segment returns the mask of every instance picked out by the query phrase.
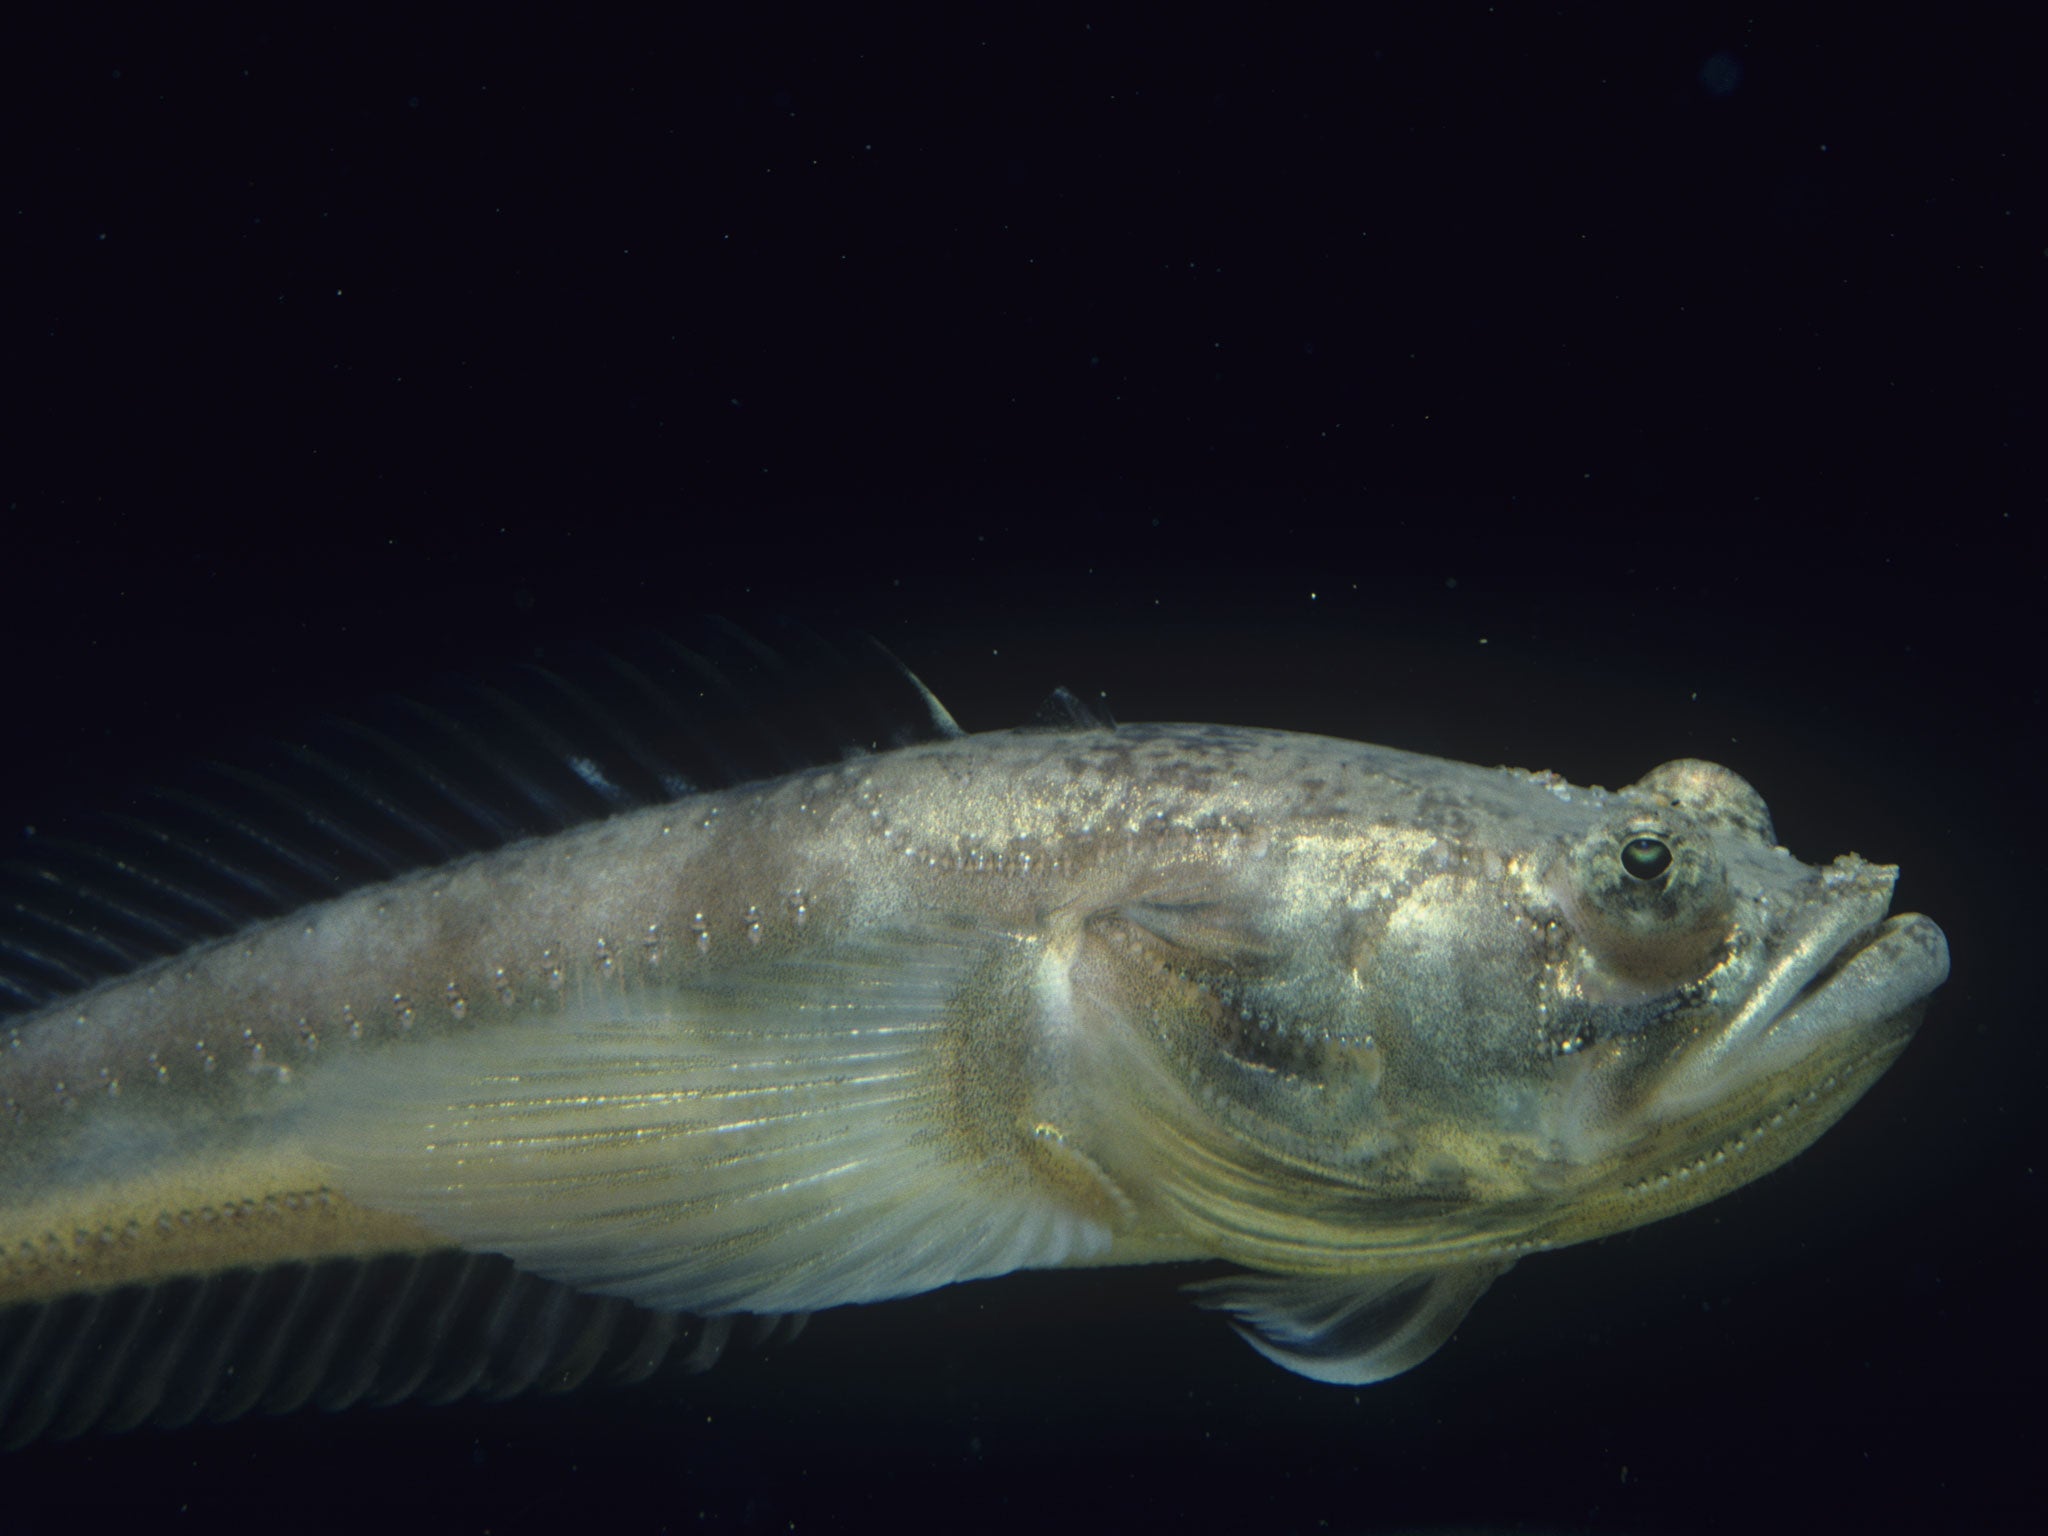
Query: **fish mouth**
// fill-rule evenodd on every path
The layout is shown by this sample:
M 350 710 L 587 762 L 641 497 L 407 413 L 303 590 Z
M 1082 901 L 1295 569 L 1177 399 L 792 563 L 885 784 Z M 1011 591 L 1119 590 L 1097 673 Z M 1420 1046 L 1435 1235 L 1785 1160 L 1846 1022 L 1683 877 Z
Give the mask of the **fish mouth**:
M 1844 861 L 1829 873 L 1842 885 L 1826 915 L 1774 959 L 1751 993 L 1724 1026 L 1685 1055 L 1656 1094 L 1655 1112 L 1662 1121 L 1679 1120 L 1763 1086 L 1799 1086 L 1831 1075 L 1862 1088 L 1882 1066 L 1904 1046 L 1917 1027 L 1927 998 L 1949 975 L 1946 937 L 1932 920 L 1915 912 L 1886 917 L 1895 870 Z
M 1904 1021 L 1899 1043 L 1918 1025 L 1918 1006 L 1948 977 L 1949 958 L 1945 934 L 1929 917 L 1910 912 L 1861 928 L 1806 981 L 1755 1042 L 1755 1048 L 1770 1057 L 1794 1058 L 1828 1041 L 1852 1034 L 1868 1034 L 1893 1021 Z
M 1874 876 L 1849 904 L 1830 906 L 1793 944 L 1776 952 L 1726 1024 L 1694 1041 L 1635 1105 L 1591 1144 L 1607 1158 L 1576 1158 L 1616 1183 L 1579 1197 L 1572 1222 L 1549 1240 L 1577 1241 L 1686 1210 L 1777 1167 L 1820 1136 L 1875 1082 L 1913 1037 L 1928 997 L 1949 973 L 1948 949 L 1940 927 L 1917 912 L 1886 917 L 1891 871 L 1865 868 Z

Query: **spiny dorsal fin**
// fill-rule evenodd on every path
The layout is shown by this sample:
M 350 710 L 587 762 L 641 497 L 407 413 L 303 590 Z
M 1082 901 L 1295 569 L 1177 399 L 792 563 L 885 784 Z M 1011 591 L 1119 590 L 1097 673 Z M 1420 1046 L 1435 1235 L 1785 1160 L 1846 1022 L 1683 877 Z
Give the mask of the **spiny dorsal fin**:
M 1063 686 L 1053 690 L 1035 711 L 1031 724 L 1032 729 L 1075 730 L 1115 730 L 1115 723 L 1104 695 L 1091 704 Z
M 581 646 L 539 656 L 496 680 L 445 679 L 419 696 L 382 698 L 358 721 L 322 720 L 244 753 L 203 762 L 119 812 L 46 820 L 22 833 L 0 865 L 0 1015 L 26 1011 L 191 946 L 392 876 L 690 793 L 795 771 L 850 755 L 960 734 L 958 726 L 896 658 L 870 639 L 835 647 L 796 625 L 782 625 L 769 645 L 725 624 L 709 624 L 694 647 L 651 633 L 609 651 Z

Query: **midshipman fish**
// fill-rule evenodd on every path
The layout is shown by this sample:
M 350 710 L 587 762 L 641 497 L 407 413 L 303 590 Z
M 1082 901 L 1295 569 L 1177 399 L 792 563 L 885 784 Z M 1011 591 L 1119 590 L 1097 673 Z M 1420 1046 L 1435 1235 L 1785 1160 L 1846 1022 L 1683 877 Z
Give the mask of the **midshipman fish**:
M 766 777 L 736 749 L 717 765 L 733 786 L 701 792 L 621 719 L 629 701 L 673 724 L 673 691 L 618 663 L 602 698 L 536 682 L 592 740 L 497 692 L 463 718 L 421 709 L 415 741 L 368 729 L 288 751 L 275 775 L 233 774 L 215 802 L 166 794 L 96 847 L 30 841 L 4 951 L 18 1008 L 0 1032 L 0 1430 L 8 1439 L 289 1408 L 632 1378 L 717 1348 L 731 1315 L 791 1316 L 1032 1268 L 1224 1260 L 1234 1272 L 1191 1288 L 1278 1364 L 1324 1382 L 1367 1383 L 1410 1368 L 1440 1346 L 1490 1282 L 1525 1254 L 1631 1228 L 1705 1202 L 1780 1165 L 1837 1120 L 1904 1048 L 1949 961 L 1933 921 L 1887 913 L 1897 871 L 1848 855 L 1816 868 L 1776 846 L 1763 800 L 1725 767 L 1669 761 L 1618 792 L 1319 737 L 1208 724 L 1108 725 L 1071 704 L 1052 725 L 966 736 L 905 676 L 925 716 L 903 745 Z M 482 762 L 476 719 L 525 729 L 525 755 Z M 700 695 L 724 683 L 686 655 L 676 665 Z M 334 896 L 352 865 L 401 872 Z

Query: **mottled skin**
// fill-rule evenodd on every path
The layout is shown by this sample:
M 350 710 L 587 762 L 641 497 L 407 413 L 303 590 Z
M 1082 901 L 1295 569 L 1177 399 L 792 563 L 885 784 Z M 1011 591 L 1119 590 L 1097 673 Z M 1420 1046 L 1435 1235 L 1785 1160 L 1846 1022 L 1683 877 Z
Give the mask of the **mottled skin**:
M 1849 857 L 1815 869 L 1774 848 L 1762 802 L 1726 769 L 1672 763 L 1618 794 L 1328 739 L 1203 725 L 1000 733 L 947 740 L 639 812 L 378 886 L 207 946 L 14 1022 L 0 1054 L 0 1303 L 232 1266 L 446 1245 L 437 1228 L 351 1198 L 347 1136 L 328 1119 L 317 1152 L 299 1126 L 354 1063 L 489 1039 L 602 990 L 745 986 L 767 964 L 889 933 L 962 932 L 981 945 L 933 1034 L 939 1059 L 924 1106 L 933 1132 L 989 1190 L 1032 1190 L 1110 1237 L 1071 1263 L 1217 1257 L 1284 1274 L 1402 1269 L 1577 1241 L 1682 1210 L 1776 1166 L 1834 1121 L 1903 1047 L 1947 962 L 1939 930 L 1922 917 L 1883 919 L 1896 872 Z

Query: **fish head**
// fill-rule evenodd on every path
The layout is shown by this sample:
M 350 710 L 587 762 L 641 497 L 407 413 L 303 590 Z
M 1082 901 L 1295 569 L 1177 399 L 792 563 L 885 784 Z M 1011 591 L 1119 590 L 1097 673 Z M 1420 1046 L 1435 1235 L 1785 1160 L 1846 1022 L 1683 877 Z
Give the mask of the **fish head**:
M 1271 931 L 1263 977 L 1234 962 L 1233 991 L 1205 986 L 1201 1050 L 1185 1052 L 1201 1107 L 1230 1145 L 1198 1161 L 1238 1171 L 1205 1177 L 1186 1203 L 1209 1235 L 1241 1261 L 1274 1269 L 1374 1269 L 1479 1251 L 1496 1256 L 1586 1240 L 1686 1210 L 1778 1167 L 1838 1119 L 1904 1049 L 1949 965 L 1942 930 L 1920 914 L 1888 915 L 1898 870 L 1848 855 L 1816 868 L 1777 845 L 1762 798 L 1731 770 L 1692 760 L 1667 763 L 1621 791 L 1574 788 L 1554 775 L 1475 769 L 1420 788 L 1421 815 L 1301 838 L 1285 878 L 1263 877 Z
M 1949 965 L 1942 930 L 1920 914 L 1888 915 L 1898 870 L 1849 855 L 1811 867 L 1776 843 L 1764 801 L 1742 777 L 1713 763 L 1668 762 L 1617 793 L 1572 789 L 1549 775 L 1525 775 L 1529 809 L 1477 807 L 1463 824 L 1464 848 L 1439 877 L 1420 879 L 1351 941 L 1349 964 L 1382 1061 L 1378 1108 L 1409 1177 L 1463 1191 L 1473 1232 L 1538 1247 L 1583 1240 L 1689 1209 L 1779 1166 L 1832 1125 L 1904 1049 Z
M 1538 1179 L 1569 1197 L 1569 1206 L 1546 1230 L 1558 1242 L 1596 1236 L 1696 1206 L 1781 1165 L 1835 1123 L 1903 1051 L 1950 966 L 1945 936 L 1925 915 L 1889 913 L 1899 870 L 1851 854 L 1811 867 L 1776 843 L 1762 797 L 1738 775 L 1718 765 L 1683 759 L 1665 764 L 1594 809 L 1590 825 L 1560 843 L 1524 895 L 1556 927 L 1538 990 L 1552 1059 L 1527 1150 Z

